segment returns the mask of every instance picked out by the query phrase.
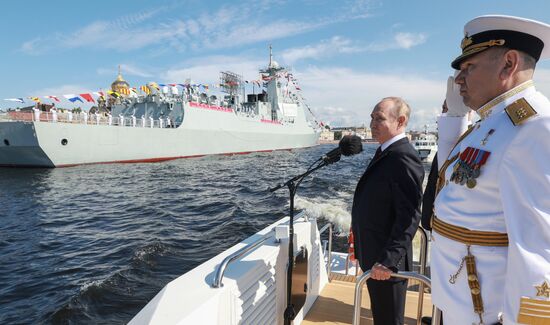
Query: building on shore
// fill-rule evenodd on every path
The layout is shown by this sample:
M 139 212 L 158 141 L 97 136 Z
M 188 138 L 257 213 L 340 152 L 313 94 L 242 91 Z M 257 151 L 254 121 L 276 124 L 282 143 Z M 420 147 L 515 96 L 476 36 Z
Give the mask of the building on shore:
M 412 130 L 414 131 L 409 131 L 407 134 L 409 138 L 409 140 L 413 141 L 418 139 L 421 137 L 426 135 L 427 134 L 431 134 L 437 137 L 438 132 L 432 131 L 428 132 L 427 130 L 423 131 L 418 131 Z
M 331 129 L 335 134 L 335 140 L 339 140 L 342 137 L 348 135 L 355 135 L 359 136 L 362 140 L 367 141 L 372 140 L 372 134 L 370 129 L 363 125 L 364 126 L 356 127 L 335 127 Z
M 371 143 L 375 143 L 377 141 L 372 137 L 372 133 L 370 129 L 364 125 L 359 127 L 333 127 L 331 128 L 325 127 L 321 133 L 319 140 L 321 143 L 325 143 L 339 141 L 343 136 L 350 135 L 356 135 L 360 137 L 363 141 Z M 432 134 L 437 137 L 437 132 L 428 132 L 427 130 L 421 131 L 412 130 L 405 133 L 407 137 L 411 142 L 416 140 L 427 133 Z
M 319 140 L 321 142 L 330 142 L 339 141 L 343 136 L 350 135 L 356 135 L 360 137 L 364 141 L 368 142 L 372 141 L 372 134 L 370 129 L 363 125 L 364 126 L 358 127 L 341 127 L 325 128 L 321 133 Z
M 331 142 L 335 141 L 335 136 L 334 131 L 331 130 L 327 128 L 326 128 L 320 133 L 319 142 L 323 143 L 324 142 Z

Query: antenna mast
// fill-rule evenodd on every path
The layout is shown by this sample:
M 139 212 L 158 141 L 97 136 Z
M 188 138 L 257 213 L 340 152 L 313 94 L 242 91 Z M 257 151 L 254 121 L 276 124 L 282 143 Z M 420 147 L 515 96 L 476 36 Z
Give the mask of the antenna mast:
M 270 55 L 269 64 L 269 68 L 273 67 L 272 66 L 272 46 L 270 43 L 269 47 Z

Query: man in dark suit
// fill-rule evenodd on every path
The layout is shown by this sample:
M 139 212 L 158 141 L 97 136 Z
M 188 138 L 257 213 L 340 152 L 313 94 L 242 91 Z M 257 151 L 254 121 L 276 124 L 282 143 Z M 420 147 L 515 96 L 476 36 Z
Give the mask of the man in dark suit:
M 371 128 L 373 137 L 381 144 L 358 184 L 354 196 L 352 211 L 352 228 L 355 238 L 355 253 L 363 271 L 372 269 L 371 278 L 367 282 L 375 325 L 403 325 L 407 281 L 390 278 L 392 272 L 412 270 L 412 240 L 417 230 L 420 219 L 420 204 L 422 197 L 422 185 L 424 171 L 417 153 L 404 134 L 410 114 L 410 108 L 402 99 L 395 97 L 388 97 L 379 102 L 371 113 Z

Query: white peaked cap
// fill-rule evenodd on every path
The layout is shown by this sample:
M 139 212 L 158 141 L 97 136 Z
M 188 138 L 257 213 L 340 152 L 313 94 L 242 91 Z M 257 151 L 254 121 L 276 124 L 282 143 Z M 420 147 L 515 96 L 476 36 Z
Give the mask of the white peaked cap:
M 545 46 L 550 44 L 550 25 L 534 20 L 518 17 L 502 15 L 487 15 L 474 18 L 464 26 L 464 38 L 461 45 L 462 50 L 462 54 L 452 62 L 453 68 L 457 69 L 463 59 L 472 55 L 483 51 L 491 47 L 498 46 L 503 46 L 512 49 L 520 50 L 527 53 L 532 56 L 537 60 L 550 58 L 550 46 Z

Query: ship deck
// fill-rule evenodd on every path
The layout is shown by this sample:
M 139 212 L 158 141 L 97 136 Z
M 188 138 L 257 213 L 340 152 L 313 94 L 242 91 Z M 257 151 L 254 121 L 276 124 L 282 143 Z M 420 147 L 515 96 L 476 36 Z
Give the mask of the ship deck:
M 339 325 L 352 324 L 354 299 L 355 281 L 356 277 L 352 275 L 337 274 L 333 273 L 331 278 L 331 282 L 327 284 L 301 324 L 304 325 L 335 324 Z M 413 291 L 407 291 L 407 295 L 405 313 L 405 324 L 417 324 L 417 313 L 418 293 Z M 372 315 L 370 308 L 370 302 L 366 284 L 363 289 L 362 299 L 361 322 L 362 325 L 373 324 Z M 424 294 L 424 301 L 423 305 L 422 316 L 431 316 L 432 311 L 431 294 Z M 413 281 L 409 281 L 409 288 L 417 283 Z

